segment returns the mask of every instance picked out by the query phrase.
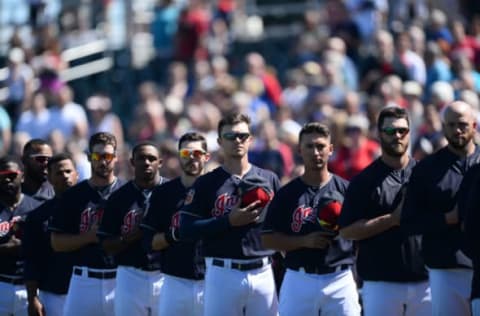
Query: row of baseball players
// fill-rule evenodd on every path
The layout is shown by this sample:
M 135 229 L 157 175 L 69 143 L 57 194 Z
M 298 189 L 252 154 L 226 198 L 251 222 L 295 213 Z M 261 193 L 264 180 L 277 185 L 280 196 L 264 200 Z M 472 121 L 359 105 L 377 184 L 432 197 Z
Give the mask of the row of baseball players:
M 328 171 L 327 162 L 333 151 L 328 127 L 318 123 L 307 123 L 300 132 L 298 149 L 304 165 L 304 173 L 281 188 L 276 174 L 249 164 L 247 153 L 252 139 L 248 117 L 239 113 L 226 116 L 218 124 L 218 141 L 224 156 L 222 166 L 203 175 L 203 168 L 209 157 L 205 139 L 197 133 L 187 133 L 178 141 L 181 177 L 167 181 L 157 173 L 162 161 L 158 150 L 153 144 L 143 143 L 133 147 L 131 160 L 135 178 L 125 184 L 114 176 L 116 141 L 109 133 L 99 133 L 92 136 L 89 144 L 92 178 L 76 184 L 75 166 L 68 155 L 53 156 L 47 144 L 38 140 L 27 143 L 22 160 L 27 172 L 28 159 L 48 167 L 48 178 L 56 195 L 42 204 L 20 192 L 23 175 L 19 163 L 7 156 L 0 160 L 0 237 L 0 294 L 0 314 L 65 315 L 361 315 L 358 292 L 352 268 L 355 264 L 362 287 L 363 315 L 471 315 L 478 315 L 479 277 L 472 274 L 479 262 L 475 253 L 476 230 L 473 224 L 479 180 L 473 167 L 480 159 L 479 152 L 473 141 L 476 128 L 474 112 L 467 103 L 454 102 L 445 109 L 443 119 L 447 146 L 417 164 L 408 154 L 410 121 L 404 109 L 392 107 L 382 109 L 377 124 L 383 154 L 350 183 Z M 238 189 L 247 178 L 262 178 L 274 196 L 267 209 L 261 208 L 259 200 L 244 206 Z M 285 272 L 278 298 L 271 262 L 274 251 L 282 252 Z M 36 188 L 38 193 L 47 191 L 43 184 Z M 465 224 L 466 235 L 461 232 L 461 223 Z M 23 226 L 20 219 L 29 213 Z M 341 210 L 338 220 L 334 216 Z

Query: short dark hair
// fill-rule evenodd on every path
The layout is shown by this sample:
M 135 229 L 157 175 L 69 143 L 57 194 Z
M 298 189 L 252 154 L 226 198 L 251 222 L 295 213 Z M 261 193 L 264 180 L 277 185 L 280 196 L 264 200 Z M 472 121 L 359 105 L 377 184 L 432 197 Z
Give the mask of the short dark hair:
M 147 141 L 145 141 L 137 144 L 132 148 L 131 157 L 134 158 L 135 156 L 135 155 L 140 148 L 148 146 L 154 147 L 157 151 L 159 155 L 161 154 L 160 150 L 155 143 Z
M 322 137 L 326 138 L 330 138 L 331 135 L 329 127 L 327 125 L 317 122 L 310 122 L 305 124 L 304 124 L 299 133 L 299 143 L 301 142 L 302 138 L 305 134 L 311 134 L 315 133 L 320 135 Z
M 395 106 L 390 106 L 383 108 L 380 112 L 377 121 L 377 128 L 379 131 L 382 129 L 385 119 L 390 118 L 400 119 L 404 119 L 406 120 L 408 125 L 410 125 L 408 114 L 405 109 Z
M 42 139 L 36 138 L 30 140 L 24 145 L 22 155 L 24 157 L 28 154 L 30 154 L 34 149 L 35 148 L 42 146 L 50 146 L 48 142 Z
M 76 165 L 72 155 L 68 153 L 60 153 L 51 157 L 48 162 L 47 167 L 48 171 L 52 171 L 51 170 L 53 166 L 61 161 L 68 160 L 70 160 L 74 166 L 75 168 L 76 166 Z
M 204 150 L 207 151 L 207 144 L 206 140 L 204 136 L 196 132 L 189 132 L 184 134 L 180 137 L 180 138 L 178 142 L 178 149 L 181 149 L 182 143 L 189 141 L 193 142 L 194 141 L 200 141 Z
M 19 170 L 23 170 L 23 165 L 21 161 L 18 157 L 11 155 L 5 155 L 7 156 L 0 157 L 0 170 L 3 169 L 9 164 L 13 163 L 18 165 Z
M 236 112 L 234 112 L 228 114 L 221 119 L 218 124 L 218 135 L 221 136 L 221 133 L 224 126 L 233 125 L 235 125 L 241 123 L 245 123 L 250 127 L 251 120 L 250 117 L 244 114 Z
M 89 144 L 89 151 L 92 152 L 94 146 L 98 144 L 107 145 L 113 145 L 115 152 L 117 148 L 117 142 L 115 137 L 113 134 L 106 132 L 99 132 L 95 134 L 94 134 L 90 137 Z

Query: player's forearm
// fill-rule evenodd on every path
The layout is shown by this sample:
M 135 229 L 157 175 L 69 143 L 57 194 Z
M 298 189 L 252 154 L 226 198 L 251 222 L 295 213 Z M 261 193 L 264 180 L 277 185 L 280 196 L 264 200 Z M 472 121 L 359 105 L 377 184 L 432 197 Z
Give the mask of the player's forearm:
M 215 218 L 202 219 L 187 215 L 186 216 L 182 215 L 181 219 L 180 232 L 180 236 L 181 240 L 198 240 L 206 236 L 216 235 L 220 233 L 227 232 L 231 227 L 229 223 L 228 216 L 224 216 Z
M 370 238 L 388 230 L 396 226 L 395 220 L 393 219 L 392 214 L 386 214 L 369 220 L 363 219 L 359 220 L 350 225 L 340 229 L 340 234 L 344 239 L 353 240 L 361 240 Z
M 274 233 L 265 233 L 261 235 L 262 245 L 263 243 L 264 248 L 270 249 L 278 251 L 291 251 L 305 247 L 304 236 L 291 236 L 281 233 L 276 232 Z
M 2 244 L 0 244 L 0 255 L 16 255 L 20 254 L 21 246 L 21 242 L 20 240 L 13 237 L 7 242 Z
M 97 238 L 95 234 L 91 232 L 87 232 L 79 235 L 68 234 L 52 233 L 51 238 L 51 245 L 54 251 L 59 252 L 69 252 L 77 250 L 89 244 L 96 243 L 98 242 Z
M 25 281 L 25 285 L 27 292 L 27 297 L 29 302 L 34 300 L 34 299 L 38 297 L 38 291 L 39 287 L 38 282 L 37 280 L 27 280 Z

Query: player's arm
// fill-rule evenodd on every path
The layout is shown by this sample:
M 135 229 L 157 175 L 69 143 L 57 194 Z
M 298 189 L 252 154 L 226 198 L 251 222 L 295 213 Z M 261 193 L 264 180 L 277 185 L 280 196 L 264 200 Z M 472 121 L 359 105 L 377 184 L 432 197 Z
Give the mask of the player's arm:
M 303 235 L 289 235 L 279 232 L 262 233 L 261 237 L 262 243 L 264 247 L 270 249 L 278 251 L 291 251 L 303 248 L 310 248 L 323 249 L 327 248 L 330 244 L 335 234 L 330 232 L 322 231 L 318 231 Z
M 38 288 L 39 290 L 38 282 L 35 280 L 26 280 L 25 282 L 25 286 L 27 291 L 28 309 L 28 315 L 42 316 L 46 315 L 45 312 L 44 307 L 38 296 Z
M 392 228 L 400 225 L 400 219 L 403 206 L 403 198 L 394 210 L 386 214 L 370 219 L 359 219 L 352 223 L 344 227 L 341 227 L 339 233 L 342 238 L 352 240 L 361 240 L 370 238 L 388 230 Z M 355 211 L 355 208 L 363 204 L 359 201 L 352 206 L 347 199 L 349 195 L 347 195 L 345 206 L 349 208 L 345 208 L 341 211 Z M 399 194 L 404 194 L 403 190 Z
M 7 242 L 0 244 L 0 255 L 16 255 L 20 254 L 21 246 L 21 240 L 17 238 L 12 234 L 9 238 Z
M 138 229 L 133 232 L 127 235 L 123 236 L 111 236 L 100 238 L 102 247 L 106 253 L 110 255 L 114 255 L 122 251 L 127 248 L 133 243 L 141 239 L 143 234 L 141 230 Z
M 59 252 L 70 252 L 75 251 L 84 247 L 90 244 L 98 243 L 97 232 L 98 225 L 93 225 L 91 229 L 85 233 L 77 234 L 71 234 L 55 232 L 52 232 L 51 237 L 51 245 L 54 251 Z

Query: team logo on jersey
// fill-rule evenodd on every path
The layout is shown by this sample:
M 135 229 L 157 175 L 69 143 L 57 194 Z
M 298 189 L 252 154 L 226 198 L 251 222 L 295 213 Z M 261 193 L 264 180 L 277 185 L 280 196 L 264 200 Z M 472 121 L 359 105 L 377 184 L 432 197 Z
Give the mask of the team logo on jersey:
M 230 195 L 227 193 L 225 193 L 219 196 L 218 196 L 216 200 L 215 199 L 214 207 L 212 211 L 212 216 L 215 217 L 219 217 L 231 211 L 232 207 L 238 203 L 239 199 L 239 197 L 234 195 Z
M 121 227 L 121 233 L 124 235 L 131 233 L 132 231 L 140 225 L 142 217 L 143 211 L 139 209 L 134 209 L 127 212 L 123 219 L 123 223 Z
M 194 197 L 195 191 L 194 189 L 190 189 L 187 193 L 184 201 L 184 205 L 188 205 L 192 203 Z
M 300 232 L 301 229 L 304 222 L 315 222 L 314 215 L 314 213 L 312 207 L 306 207 L 302 205 L 303 206 L 300 206 L 294 211 L 292 215 L 292 219 L 291 228 L 293 232 Z
M 14 233 L 16 237 L 21 237 L 21 224 L 23 220 L 23 216 L 14 216 L 10 221 L 6 221 L 0 222 L 0 237 L 6 236 L 10 231 Z
M 178 229 L 180 226 L 180 212 L 178 211 L 172 216 L 171 221 L 170 228 L 173 229 Z
M 79 229 L 80 233 L 86 232 L 95 224 L 100 223 L 101 220 L 103 216 L 103 211 L 105 211 L 101 208 L 97 209 L 95 209 L 88 207 L 81 213 L 80 218 L 80 225 Z

